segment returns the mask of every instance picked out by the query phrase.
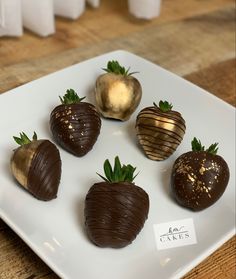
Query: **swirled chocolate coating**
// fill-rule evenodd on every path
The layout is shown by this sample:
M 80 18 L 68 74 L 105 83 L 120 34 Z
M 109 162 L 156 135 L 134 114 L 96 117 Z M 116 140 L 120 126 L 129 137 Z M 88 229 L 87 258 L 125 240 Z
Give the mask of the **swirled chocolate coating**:
M 60 181 L 61 175 L 61 161 L 59 152 L 55 145 L 48 140 L 35 140 L 28 144 L 23 145 L 19 147 L 15 150 L 13 155 L 11 159 L 11 167 L 12 173 L 16 179 L 21 185 L 23 187 L 38 199 L 47 201 L 56 198 Z
M 89 237 L 94 244 L 101 247 L 109 247 L 118 248 L 125 247 L 133 241 L 142 228 L 148 216 L 149 208 L 149 198 L 147 193 L 141 188 L 131 183 L 126 182 L 124 183 L 111 183 L 101 182 L 93 185 L 90 189 L 86 197 L 85 204 L 85 226 Z
M 185 207 L 189 208 L 195 211 L 205 209 L 213 204 L 221 197 L 225 190 L 229 180 L 229 169 L 227 164 L 221 156 L 211 154 L 204 151 L 191 151 L 182 155 L 175 161 L 172 172 L 171 179 L 171 185 L 174 196 L 178 203 Z
M 90 151 L 95 143 L 100 132 L 101 125 L 101 121 L 100 116 L 95 107 L 91 104 L 84 102 L 76 104 L 66 105 L 63 104 L 56 107 L 52 112 L 50 118 L 50 125 L 52 133 L 54 137 L 58 144 L 62 146 L 63 148 L 76 156 L 83 156 Z
M 150 159 L 159 161 L 167 158 L 172 155 L 182 141 L 186 129 L 185 122 L 180 113 L 175 111 L 162 112 L 158 107 L 154 107 L 145 108 L 139 112 L 136 121 L 136 128 L 138 140 L 146 155 Z

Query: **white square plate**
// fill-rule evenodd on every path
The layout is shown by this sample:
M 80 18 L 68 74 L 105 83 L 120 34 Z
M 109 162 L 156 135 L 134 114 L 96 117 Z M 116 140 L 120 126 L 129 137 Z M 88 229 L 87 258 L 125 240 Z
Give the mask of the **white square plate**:
M 235 109 L 231 106 L 200 88 L 173 74 L 133 54 L 123 51 L 115 51 L 72 66 L 14 89 L 0 96 L 1 139 L 0 144 L 0 217 L 60 276 L 65 279 L 80 278 L 92 279 L 99 278 L 108 279 L 179 278 L 210 254 L 234 234 L 235 206 Z M 135 75 L 140 81 L 143 88 L 143 95 L 141 103 L 129 121 L 123 122 L 102 119 L 101 133 L 92 150 L 84 157 L 78 158 L 59 148 L 62 160 L 62 177 L 57 199 L 47 202 L 38 201 L 16 184 L 9 170 L 9 163 L 15 144 L 12 137 L 22 131 L 31 136 L 35 130 L 39 137 L 53 140 L 49 128 L 49 115 L 53 108 L 59 104 L 59 95 L 63 96 L 67 88 L 74 88 L 81 97 L 86 95 L 86 101 L 94 103 L 93 89 L 96 79 L 109 60 L 117 60 L 126 67 L 131 67 L 131 71 L 140 71 Z M 134 182 L 148 191 L 150 199 L 150 208 L 149 217 L 140 233 L 132 244 L 122 249 L 98 248 L 89 241 L 84 230 L 84 200 L 87 192 L 93 183 L 101 181 L 96 172 L 103 173 L 103 161 L 108 158 L 112 161 L 117 154 L 123 163 L 135 165 L 140 172 Z M 231 172 L 231 177 L 227 188 L 220 200 L 208 209 L 196 213 L 181 207 L 171 198 L 170 187 L 170 174 L 174 160 L 181 154 L 190 150 L 192 140 L 195 135 L 207 146 L 215 142 L 219 142 L 219 153 L 227 162 Z M 186 121 L 187 130 L 183 141 L 175 153 L 168 159 L 162 162 L 151 161 L 144 156 L 137 143 L 134 126 L 137 114 L 143 107 L 158 103 L 160 99 L 171 102 L 175 110 L 181 112 Z M 153 225 L 192 217 L 196 230 L 197 244 L 164 250 L 157 250 L 155 240 Z

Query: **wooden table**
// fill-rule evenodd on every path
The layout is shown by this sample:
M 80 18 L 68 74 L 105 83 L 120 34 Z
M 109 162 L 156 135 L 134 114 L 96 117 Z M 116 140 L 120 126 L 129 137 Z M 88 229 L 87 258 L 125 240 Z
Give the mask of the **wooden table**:
M 22 38 L 0 38 L 0 93 L 4 92 L 32 80 L 99 54 L 118 49 L 124 49 L 146 58 L 202 87 L 229 103 L 235 106 L 235 21 L 234 0 L 163 0 L 161 16 L 151 21 L 140 20 L 133 18 L 128 12 L 126 0 L 113 1 L 102 0 L 100 8 L 96 10 L 88 7 L 85 13 L 75 22 L 57 17 L 56 24 L 57 31 L 55 35 L 47 38 L 40 38 L 27 31 Z M 46 279 L 58 278 L 30 249 L 4 222 L 0 219 L 0 279 L 25 279 L 42 278 Z M 236 278 L 236 256 L 235 247 L 236 239 L 234 236 L 214 253 L 186 275 L 184 279 L 228 278 Z

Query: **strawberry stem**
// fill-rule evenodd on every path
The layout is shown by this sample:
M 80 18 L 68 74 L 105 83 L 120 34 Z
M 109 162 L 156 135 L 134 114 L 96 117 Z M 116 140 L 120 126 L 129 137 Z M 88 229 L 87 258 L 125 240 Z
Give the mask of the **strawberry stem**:
M 116 155 L 114 163 L 114 167 L 112 170 L 112 167 L 108 159 L 105 160 L 104 165 L 104 172 L 105 176 L 103 176 L 97 173 L 103 180 L 113 183 L 114 182 L 128 182 L 132 183 L 135 178 L 137 175 L 138 174 L 134 175 L 136 168 L 130 165 L 131 164 L 125 165 L 121 165 L 118 155 L 117 157 Z
M 126 68 L 121 66 L 118 61 L 112 60 L 107 63 L 107 68 L 104 68 L 102 69 L 108 73 L 113 73 L 119 75 L 129 76 L 134 74 L 138 72 L 133 72 L 129 73 L 130 68 L 126 69 Z
M 154 106 L 158 108 L 163 112 L 167 112 L 171 111 L 172 107 L 173 107 L 172 104 L 166 101 L 163 102 L 162 99 L 159 103 L 159 107 L 154 101 L 153 104 Z
M 35 131 L 32 138 L 32 140 L 30 140 L 28 136 L 23 132 L 21 134 L 20 132 L 20 137 L 13 136 L 14 139 L 16 143 L 22 146 L 23 145 L 31 143 L 33 141 L 37 140 L 37 135 Z
M 66 93 L 63 97 L 59 96 L 61 103 L 66 105 L 75 104 L 76 104 L 82 101 L 85 97 L 80 98 L 76 92 L 72 89 L 68 89 L 66 92 Z
M 205 146 L 203 146 L 200 140 L 199 140 L 195 137 L 194 137 L 191 143 L 192 149 L 192 151 L 205 151 L 207 152 L 211 154 L 216 155 L 218 150 L 218 143 L 211 144 L 206 150 L 205 150 Z

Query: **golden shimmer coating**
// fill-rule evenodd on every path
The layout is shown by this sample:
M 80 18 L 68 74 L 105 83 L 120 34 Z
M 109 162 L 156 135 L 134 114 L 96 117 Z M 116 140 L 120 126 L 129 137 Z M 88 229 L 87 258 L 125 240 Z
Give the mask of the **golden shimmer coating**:
M 131 115 L 136 109 L 140 102 L 142 95 L 142 89 L 140 84 L 138 80 L 131 76 L 124 76 L 111 73 L 107 73 L 102 75 L 97 79 L 96 83 L 95 92 L 95 96 L 98 109 L 103 116 L 107 118 L 111 118 L 118 119 L 124 121 L 129 119 Z
M 137 117 L 136 122 L 136 128 L 137 136 L 138 140 L 146 155 L 149 159 L 159 161 L 164 160 L 174 153 L 177 148 L 181 142 L 184 136 L 186 128 L 185 121 L 179 112 L 171 110 L 164 112 L 158 107 L 155 105 L 151 107 L 147 107 L 140 111 Z
M 98 109 L 103 116 L 107 118 L 111 118 L 120 120 L 125 121 L 129 119 L 131 115 L 137 108 L 141 100 L 142 94 L 142 90 L 140 82 L 136 78 L 132 76 L 135 72 L 129 72 L 130 68 L 127 69 L 119 64 L 119 62 L 113 60 L 107 62 L 107 68 L 102 69 L 107 72 L 96 79 L 95 92 L 95 97 Z

